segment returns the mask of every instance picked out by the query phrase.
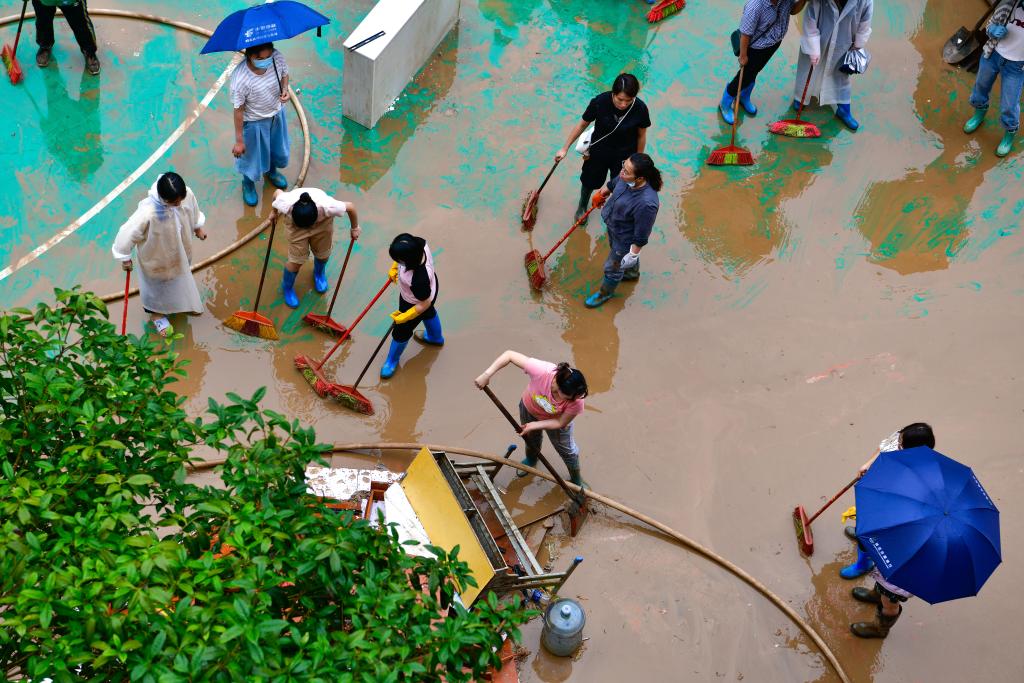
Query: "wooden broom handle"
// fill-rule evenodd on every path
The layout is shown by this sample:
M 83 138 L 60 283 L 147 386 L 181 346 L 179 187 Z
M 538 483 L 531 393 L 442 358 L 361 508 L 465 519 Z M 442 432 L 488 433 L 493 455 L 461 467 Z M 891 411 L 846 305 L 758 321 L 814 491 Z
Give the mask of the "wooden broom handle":
M 271 218 L 271 229 L 268 239 L 268 243 L 259 283 L 257 292 L 253 307 L 253 313 L 257 312 L 263 288 L 271 254 L 274 236 L 276 228 L 276 218 Z
M 859 481 L 860 474 L 856 477 L 837 493 L 820 509 L 808 520 L 807 525 L 809 526 L 828 508 L 840 497 L 845 493 Z
M 800 101 L 800 106 L 797 112 L 797 116 L 796 120 L 800 122 L 803 109 L 804 109 L 806 95 L 813 72 L 814 65 L 810 64 L 807 78 L 803 90 Z
M 735 145 L 736 131 L 739 107 L 739 99 L 741 95 L 742 87 L 744 66 L 741 65 L 739 71 L 736 97 L 734 100 L 734 121 L 733 119 L 730 147 L 734 147 Z
M 354 245 L 354 240 L 350 238 L 349 243 L 338 280 L 331 299 L 327 313 L 327 318 L 330 318 L 339 293 L 340 289 Z
M 385 292 L 392 282 L 389 276 L 378 292 L 370 302 L 363 310 L 351 325 L 347 328 L 345 332 L 337 341 L 316 367 L 316 371 L 319 371 L 340 346 L 350 335 L 356 326 L 366 314 Z
M 388 337 L 392 332 L 396 324 L 392 323 L 383 335 L 373 353 L 362 370 L 351 388 L 355 390 L 363 378 L 370 366 L 377 356 Z

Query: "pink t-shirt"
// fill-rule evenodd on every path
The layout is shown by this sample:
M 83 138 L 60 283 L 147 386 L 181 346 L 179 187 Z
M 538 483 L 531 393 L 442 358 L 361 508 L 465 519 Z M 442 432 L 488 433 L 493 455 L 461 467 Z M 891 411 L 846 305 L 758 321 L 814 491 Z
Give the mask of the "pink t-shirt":
M 529 382 L 522 396 L 523 403 L 530 414 L 539 419 L 557 418 L 564 414 L 576 416 L 584 411 L 584 399 L 567 400 L 557 403 L 553 399 L 551 391 L 557 368 L 555 364 L 533 358 L 529 358 L 525 365 L 524 372 L 529 376 Z

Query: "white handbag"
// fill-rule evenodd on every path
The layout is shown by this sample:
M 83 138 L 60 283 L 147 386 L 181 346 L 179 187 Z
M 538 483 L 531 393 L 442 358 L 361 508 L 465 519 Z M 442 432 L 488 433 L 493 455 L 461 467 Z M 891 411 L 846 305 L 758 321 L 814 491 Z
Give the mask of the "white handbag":
M 575 148 L 577 153 L 587 156 L 591 147 L 613 134 L 629 114 L 635 104 L 637 98 L 634 98 L 626 112 L 618 121 L 613 129 L 608 133 L 595 141 L 591 142 L 595 128 L 596 122 L 586 129 L 577 140 Z

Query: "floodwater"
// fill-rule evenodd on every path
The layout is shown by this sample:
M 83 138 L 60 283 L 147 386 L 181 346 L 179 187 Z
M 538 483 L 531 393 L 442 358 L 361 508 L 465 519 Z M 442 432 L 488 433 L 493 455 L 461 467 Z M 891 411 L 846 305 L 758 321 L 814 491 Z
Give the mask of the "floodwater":
M 855 681 L 1024 681 L 1019 622 L 1024 469 L 1021 458 L 1024 253 L 1019 237 L 1021 151 L 1000 162 L 992 152 L 1001 135 L 994 112 L 978 135 L 962 135 L 973 76 L 940 63 L 941 44 L 961 25 L 973 25 L 985 4 L 912 0 L 876 8 L 870 71 L 855 81 L 854 110 L 863 128 L 852 135 L 821 108 L 807 112 L 824 134 L 817 141 L 773 138 L 765 125 L 788 114 L 797 45 L 793 33 L 758 83 L 759 117 L 744 120 L 738 137 L 759 160 L 750 168 L 709 168 L 702 160 L 729 135 L 712 107 L 734 66 L 726 43 L 740 3 L 695 3 L 654 27 L 642 21 L 645 4 L 484 0 L 463 2 L 460 25 L 373 132 L 341 119 L 341 44 L 370 3 L 312 3 L 336 19 L 321 40 L 308 35 L 283 45 L 311 123 L 311 169 L 306 183 L 357 202 L 365 233 L 354 252 L 334 317 L 348 325 L 384 281 L 387 243 L 401 230 L 426 236 L 434 250 L 442 286 L 438 305 L 448 344 L 441 350 L 410 344 L 395 378 L 381 382 L 378 357 L 361 387 L 378 411 L 368 418 L 317 399 L 292 365 L 297 352 L 320 358 L 333 341 L 301 324 L 304 312 L 322 312 L 328 299 L 311 293 L 310 266 L 299 275 L 300 310 L 285 308 L 278 290 L 284 240 L 277 238 L 262 309 L 275 321 L 283 340 L 272 343 L 240 337 L 220 323 L 253 296 L 266 240 L 257 240 L 197 276 L 208 312 L 173 324 L 184 336 L 174 346 L 191 364 L 179 388 L 194 415 L 230 390 L 245 395 L 267 385 L 265 405 L 314 426 L 325 442 L 423 441 L 500 452 L 517 437 L 471 380 L 505 348 L 580 367 L 591 383 L 586 413 L 575 422 L 587 480 L 596 489 L 670 525 L 737 563 L 779 594 L 818 629 Z M 559 550 L 562 563 L 585 556 L 563 594 L 578 597 L 587 611 L 586 648 L 575 661 L 540 654 L 538 622 L 526 628 L 522 681 L 832 681 L 836 678 L 808 640 L 776 609 L 735 577 L 618 514 L 601 512 Z M 20 193 L 0 198 L 3 268 L 55 234 L 134 170 L 206 92 L 228 59 L 196 56 L 201 40 L 169 29 L 97 18 L 105 69 L 97 84 L 80 76 L 80 58 L 64 26 L 59 26 L 58 64 L 40 76 L 25 45 L 26 85 L 10 92 L 2 132 Z M 847 624 L 870 616 L 836 573 L 854 555 L 838 521 L 852 494 L 818 520 L 814 557 L 800 558 L 789 514 L 797 503 L 813 509 L 846 483 L 890 431 L 919 419 L 934 424 L 940 450 L 971 465 L 1001 510 L 1004 562 L 977 597 L 935 606 L 913 599 L 886 641 L 856 640 Z M 642 261 L 643 277 L 598 311 L 584 310 L 581 299 L 598 285 L 606 244 L 596 219 L 551 258 L 546 292 L 530 293 L 521 258 L 533 245 L 545 250 L 568 227 L 577 194 L 577 158 L 569 157 L 544 190 L 536 231 L 524 236 L 515 217 L 525 192 L 542 178 L 573 120 L 621 69 L 638 74 L 654 121 L 647 148 L 666 175 L 661 214 Z M 200 258 L 251 230 L 268 208 L 243 209 L 229 154 L 232 137 L 226 90 L 154 168 L 74 234 L 2 282 L 0 306 L 22 305 L 49 296 L 50 288 L 82 282 L 104 294 L 122 283 L 107 250 L 114 233 L 160 169 L 175 168 L 186 177 L 210 218 Z M 339 383 L 352 384 L 385 329 L 395 294 L 390 291 L 325 368 Z M 563 502 L 557 488 L 501 474 L 514 516 L 524 520 Z M 233 3 L 216 0 L 193 12 L 152 0 L 106 4 L 160 12 L 210 28 Z M 508 368 L 492 384 L 511 407 L 522 388 L 523 376 Z M 132 331 L 142 331 L 143 314 L 136 299 L 128 316 Z M 303 141 L 292 117 L 294 178 Z M 346 237 L 344 227 L 328 274 L 336 278 Z M 383 462 L 400 469 L 407 456 L 389 453 Z

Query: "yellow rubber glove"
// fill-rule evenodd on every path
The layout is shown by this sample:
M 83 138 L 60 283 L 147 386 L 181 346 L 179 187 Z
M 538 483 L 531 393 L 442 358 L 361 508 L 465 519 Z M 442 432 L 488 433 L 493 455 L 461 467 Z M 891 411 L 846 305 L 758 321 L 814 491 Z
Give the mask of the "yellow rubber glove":
M 398 266 L 397 262 L 393 261 L 389 270 L 388 275 L 391 281 L 396 284 L 398 283 Z
M 403 312 L 397 310 L 391 313 L 390 315 L 395 324 L 402 324 L 410 321 L 416 318 L 419 314 L 415 307 L 411 307 L 407 311 Z
M 845 525 L 848 520 L 856 518 L 856 506 L 850 506 L 846 511 L 842 513 L 841 519 L 841 523 Z

